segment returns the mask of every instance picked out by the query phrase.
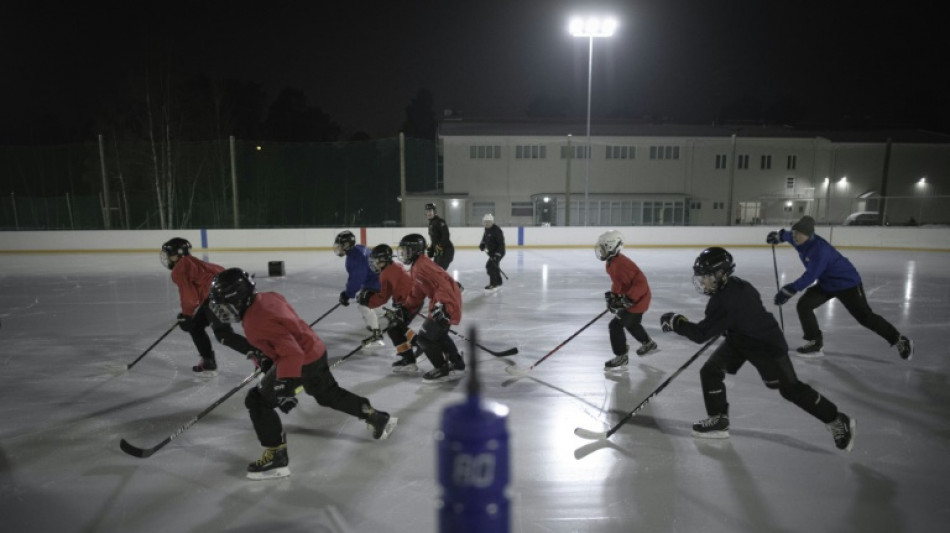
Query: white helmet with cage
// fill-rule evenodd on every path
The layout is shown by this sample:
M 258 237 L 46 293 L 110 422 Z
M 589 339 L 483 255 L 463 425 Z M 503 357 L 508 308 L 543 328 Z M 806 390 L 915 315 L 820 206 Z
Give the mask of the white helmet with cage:
M 618 230 L 610 230 L 600 236 L 595 247 L 595 254 L 600 261 L 604 261 L 616 255 L 621 251 L 623 244 L 623 236 Z

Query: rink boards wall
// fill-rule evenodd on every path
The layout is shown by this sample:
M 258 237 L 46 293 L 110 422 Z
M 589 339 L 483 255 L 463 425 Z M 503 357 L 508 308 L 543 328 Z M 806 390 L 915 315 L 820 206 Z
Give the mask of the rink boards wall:
M 32 231 L 0 232 L 0 253 L 34 253 L 157 252 L 163 242 L 173 237 L 187 238 L 196 249 L 219 251 L 319 251 L 332 249 L 334 238 L 341 230 L 348 229 L 358 236 L 359 242 L 370 246 L 385 243 L 395 247 L 404 235 L 418 233 L 427 237 L 427 228 L 353 227 L 347 228 L 239 229 L 121 230 L 69 231 Z M 575 248 L 592 247 L 600 234 L 611 229 L 619 229 L 624 235 L 625 247 L 674 248 L 702 248 L 715 245 L 734 247 L 750 247 L 765 246 L 765 236 L 772 228 L 760 226 L 750 227 L 562 227 L 520 227 L 502 227 L 508 248 Z M 818 226 L 816 232 L 839 248 L 854 248 L 950 251 L 950 227 L 870 227 Z M 476 249 L 483 234 L 483 228 L 460 227 L 451 229 L 451 238 L 457 249 Z

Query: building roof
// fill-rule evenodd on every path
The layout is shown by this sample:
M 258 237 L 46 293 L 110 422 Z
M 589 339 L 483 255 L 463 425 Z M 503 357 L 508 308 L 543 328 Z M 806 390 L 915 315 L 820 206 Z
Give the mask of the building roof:
M 678 124 L 657 124 L 607 120 L 591 120 L 591 136 L 638 137 L 651 137 L 728 138 L 734 134 L 742 138 L 769 138 L 806 139 L 823 138 L 835 143 L 884 143 L 890 140 L 895 143 L 936 144 L 950 144 L 950 135 L 922 130 L 898 129 L 856 130 L 812 129 L 799 129 L 782 126 L 765 126 L 749 124 L 696 125 Z M 440 122 L 439 133 L 440 137 L 463 136 L 554 136 L 561 137 L 570 134 L 576 137 L 586 137 L 587 121 L 564 119 L 471 119 L 449 118 Z

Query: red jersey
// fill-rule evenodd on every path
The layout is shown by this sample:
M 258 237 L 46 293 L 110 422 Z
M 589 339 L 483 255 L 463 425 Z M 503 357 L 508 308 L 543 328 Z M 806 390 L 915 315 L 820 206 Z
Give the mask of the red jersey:
M 379 279 L 381 288 L 379 292 L 371 295 L 367 307 L 377 308 L 383 305 L 391 298 L 395 304 L 400 305 L 406 309 L 416 309 L 422 301 L 418 299 L 413 300 L 411 296 L 413 285 L 412 278 L 401 263 L 393 262 L 381 271 Z
M 409 271 L 413 281 L 413 287 L 410 299 L 418 304 L 428 297 L 430 311 L 436 302 L 441 302 L 450 317 L 450 324 L 455 325 L 459 324 L 462 316 L 461 293 L 458 285 L 450 275 L 433 261 L 424 255 L 419 255 Z
M 196 310 L 209 296 L 211 283 L 215 275 L 223 271 L 224 267 L 197 259 L 189 255 L 179 257 L 172 270 L 171 275 L 172 281 L 178 286 L 182 313 L 187 316 L 192 316 Z
M 611 292 L 621 295 L 626 295 L 634 304 L 627 308 L 627 312 L 642 314 L 648 310 L 651 299 L 651 292 L 646 277 L 636 264 L 621 252 L 606 261 L 606 270 L 612 282 Z
M 274 292 L 263 292 L 256 295 L 253 303 L 245 312 L 242 323 L 247 340 L 273 361 L 277 369 L 277 378 L 296 378 L 301 376 L 301 369 L 303 365 L 311 363 L 325 356 L 327 348 L 319 336 L 300 318 L 282 295 Z

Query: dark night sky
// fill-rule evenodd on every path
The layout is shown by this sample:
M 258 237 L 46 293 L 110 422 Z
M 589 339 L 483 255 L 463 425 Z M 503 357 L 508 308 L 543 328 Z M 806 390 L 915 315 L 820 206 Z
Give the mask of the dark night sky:
M 569 99 L 578 117 L 586 112 L 587 40 L 570 37 L 566 30 L 568 15 L 580 8 L 610 9 L 622 22 L 617 36 L 594 42 L 594 116 L 608 116 L 622 111 L 629 116 L 655 115 L 679 122 L 711 122 L 721 107 L 747 94 L 768 105 L 782 98 L 797 98 L 815 119 L 847 115 L 870 116 L 893 124 L 950 129 L 945 29 L 937 8 L 889 3 L 886 10 L 867 2 L 751 0 L 647 0 L 619 2 L 540 0 L 410 0 L 382 2 L 273 1 L 103 2 L 45 2 L 41 0 L 4 7 L 0 23 L 0 119 L 6 140 L 17 137 L 15 131 L 46 113 L 79 120 L 107 106 L 129 71 L 140 66 L 148 54 L 160 51 L 182 67 L 216 78 L 261 82 L 271 98 L 285 85 L 303 90 L 312 106 L 320 107 L 348 133 L 361 130 L 373 136 L 392 136 L 405 118 L 404 109 L 419 88 L 431 90 L 437 111 L 450 107 L 468 116 L 521 118 L 533 98 Z

